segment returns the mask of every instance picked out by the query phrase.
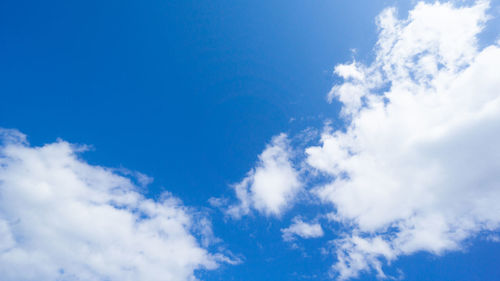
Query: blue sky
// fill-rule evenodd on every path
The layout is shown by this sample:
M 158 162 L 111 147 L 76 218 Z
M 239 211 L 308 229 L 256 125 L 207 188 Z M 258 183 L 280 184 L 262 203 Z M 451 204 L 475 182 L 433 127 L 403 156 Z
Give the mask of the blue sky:
M 336 249 L 349 244 L 335 244 L 340 238 L 360 236 L 369 239 L 381 238 L 390 245 L 391 253 L 361 250 L 367 266 L 360 266 L 358 280 L 377 279 L 376 261 L 381 261 L 386 275 L 407 280 L 500 280 L 497 208 L 487 202 L 483 206 L 494 209 L 486 216 L 478 205 L 484 198 L 499 199 L 498 161 L 483 159 L 484 165 L 463 168 L 448 164 L 437 165 L 450 177 L 436 177 L 435 185 L 452 187 L 465 195 L 452 202 L 465 205 L 463 210 L 415 205 L 410 211 L 425 216 L 388 218 L 377 224 L 365 213 L 351 209 L 352 202 L 336 199 L 358 195 L 328 190 L 329 183 L 342 182 L 353 190 L 365 190 L 357 183 L 371 181 L 354 175 L 380 173 L 363 166 L 352 168 L 354 159 L 339 159 L 339 173 L 326 139 L 348 142 L 348 137 L 336 137 L 334 131 L 352 127 L 359 139 L 370 135 L 371 131 L 355 131 L 369 123 L 350 123 L 361 116 L 378 116 L 350 102 L 341 87 L 348 84 L 373 92 L 373 98 L 386 90 L 389 103 L 396 104 L 400 74 L 386 74 L 384 82 L 376 81 L 377 57 L 383 62 L 396 54 L 377 51 L 376 43 L 380 40 L 376 18 L 386 7 L 396 7 L 399 19 L 405 19 L 418 2 L 412 1 L 146 1 L 62 1 L 42 2 L 8 0 L 0 2 L 0 127 L 18 130 L 27 136 L 29 144 L 21 144 L 29 149 L 59 142 L 91 146 L 74 158 L 93 167 L 98 166 L 124 170 L 109 172 L 131 179 L 144 197 L 160 202 L 163 193 L 168 192 L 191 208 L 185 212 L 193 218 L 202 213 L 211 223 L 215 243 L 199 246 L 212 254 L 223 252 L 232 262 L 217 260 L 218 268 L 198 269 L 203 262 L 194 263 L 194 275 L 203 280 L 333 280 L 341 278 L 332 266 L 339 263 Z M 468 101 L 468 95 L 439 80 L 435 71 L 419 78 L 421 66 L 411 66 L 409 78 L 420 91 L 457 91 L 456 98 L 444 103 L 429 101 L 444 114 L 430 113 L 434 119 L 421 123 L 395 115 L 375 122 L 382 140 L 414 140 L 399 125 L 429 132 L 436 128 L 445 128 L 442 139 L 430 142 L 422 132 L 427 151 L 416 145 L 413 151 L 447 163 L 474 162 L 485 153 L 477 146 L 484 137 L 492 158 L 496 155 L 498 113 L 483 123 L 472 123 L 485 114 L 472 110 L 494 105 L 500 95 L 492 71 L 499 66 L 473 65 L 482 55 L 497 59 L 498 55 L 481 52 L 486 47 L 498 48 L 500 5 L 492 0 L 486 12 L 492 18 L 483 24 L 480 8 L 470 12 L 471 23 L 480 22 L 481 31 L 470 31 L 470 38 L 478 38 L 477 46 L 465 46 L 457 51 L 464 57 L 446 59 L 455 49 L 438 49 L 437 72 L 447 68 L 465 90 L 478 86 L 460 75 L 472 64 L 471 71 L 489 71 L 481 85 L 485 85 L 484 96 L 476 97 L 477 106 L 464 107 L 460 101 Z M 425 225 L 431 212 L 443 214 L 449 232 L 455 233 L 444 244 L 413 246 L 391 238 L 387 224 L 403 229 L 414 220 L 423 219 L 409 228 Z M 297 176 L 297 188 L 275 215 L 267 213 L 271 207 L 260 202 L 258 182 L 259 174 L 264 182 L 282 184 L 282 175 Z M 382 150 L 363 142 L 345 145 L 379 164 L 414 163 L 403 149 L 393 157 L 376 158 Z M 299 236 L 285 242 L 282 231 L 298 220 L 321 225 L 323 234 L 309 239 Z M 236 197 L 234 190 L 246 178 L 250 183 L 241 185 L 253 203 L 237 219 L 226 211 L 248 197 Z M 414 183 L 428 184 L 419 178 L 403 179 L 404 171 L 388 168 L 386 176 L 399 186 Z M 13 229 L 12 221 L 22 220 L 20 209 L 34 207 L 18 205 L 0 210 L 1 217 Z M 60 267 L 60 280 L 95 280 L 77 270 L 53 262 Z M 425 120 L 420 101 L 415 99 L 415 110 L 395 110 Z M 34 228 L 28 233 L 12 229 L 13 240 L 24 241 L 19 237 L 40 237 Z M 0 181 L 9 182 L 12 163 L 5 160 Z M 133 173 L 139 172 L 154 179 L 152 183 L 142 186 Z M 1 269 L 6 280 L 32 280 Z M 366 212 L 385 214 L 382 206 L 366 204 Z M 414 54 L 416 58 L 434 51 L 430 43 Z M 442 119 L 458 120 L 460 126 L 432 123 Z M 397 203 L 389 203 L 395 213 L 409 211 Z M 266 158 L 265 150 L 279 147 L 278 154 Z M 409 28 L 395 36 L 419 36 Z M 101 280 L 118 280 L 110 273 L 101 273 Z M 336 213 L 343 221 L 326 219 L 327 213 Z M 287 134 L 283 143 L 272 141 L 281 133 Z M 358 200 L 383 200 L 376 194 Z M 407 168 L 419 171 L 423 160 Z M 475 5 L 470 1 L 457 4 L 455 8 Z M 468 194 L 477 195 L 479 199 L 469 204 Z M 316 193 L 322 187 L 334 198 Z M 338 65 L 352 63 L 353 68 L 339 69 Z M 2 159 L 9 159 L 7 151 L 3 144 Z M 456 171 L 479 176 L 459 177 Z M 346 248 L 347 258 L 358 248 Z M 474 225 L 463 229 L 455 225 L 467 223 Z M 459 157 L 454 155 L 463 150 L 471 152 Z M 203 240 L 196 231 L 190 231 L 199 241 Z M 386 122 L 387 127 L 377 127 L 378 122 Z M 355 113 L 344 113 L 353 105 Z M 273 188 L 273 184 L 262 183 L 265 188 Z M 417 51 L 402 49 L 401 54 Z M 157 276 L 149 280 L 168 280 Z M 443 14 L 443 25 L 449 19 Z

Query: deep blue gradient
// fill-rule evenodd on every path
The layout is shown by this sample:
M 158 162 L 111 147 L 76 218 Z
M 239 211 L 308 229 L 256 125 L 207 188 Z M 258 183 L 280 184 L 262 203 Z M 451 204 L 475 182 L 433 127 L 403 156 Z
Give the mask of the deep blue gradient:
M 225 265 L 218 271 L 198 273 L 205 280 L 326 280 L 334 257 L 320 252 L 328 240 L 335 238 L 335 226 L 330 228 L 323 239 L 298 241 L 296 248 L 282 241 L 280 229 L 287 226 L 294 215 L 313 216 L 311 208 L 300 205 L 280 219 L 255 216 L 239 221 L 225 220 L 219 211 L 211 208 L 207 201 L 210 197 L 231 196 L 230 184 L 238 182 L 253 165 L 271 137 L 282 132 L 294 135 L 310 126 L 320 128 L 327 118 L 338 124 L 339 104 L 327 104 L 325 96 L 335 81 L 332 72 L 334 65 L 352 60 L 354 47 L 357 60 L 370 62 L 377 36 L 374 18 L 385 7 L 396 4 L 404 17 L 411 1 L 342 1 L 338 0 L 244 1 L 215 0 L 211 1 L 131 1 L 127 0 L 87 1 L 46 1 L 2 0 L 0 7 L 0 127 L 16 128 L 28 135 L 31 144 L 40 145 L 60 139 L 75 143 L 92 145 L 95 149 L 81 156 L 92 164 L 137 170 L 156 179 L 145 195 L 155 197 L 165 190 L 170 191 L 187 205 L 205 209 L 213 219 L 215 233 L 232 252 L 243 257 L 243 264 L 235 266 Z M 387 270 L 394 273 L 400 267 L 408 280 L 500 280 L 500 244 L 481 241 L 473 245 L 467 254 L 454 253 L 440 257 L 423 254 L 401 259 Z M 374 274 L 364 276 L 362 280 L 374 280 Z M 496 36 L 497 32 L 489 30 L 488 36 Z

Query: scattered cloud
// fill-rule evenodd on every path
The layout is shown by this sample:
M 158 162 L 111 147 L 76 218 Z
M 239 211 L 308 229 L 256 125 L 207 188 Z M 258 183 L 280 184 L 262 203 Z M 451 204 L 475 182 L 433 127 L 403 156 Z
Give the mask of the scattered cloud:
M 294 241 L 297 236 L 305 239 L 322 237 L 324 234 L 322 227 L 319 223 L 307 223 L 301 220 L 301 219 L 297 217 L 293 219 L 293 223 L 287 228 L 281 229 L 282 235 L 283 240 L 288 241 Z
M 167 280 L 179 281 L 195 280 L 195 271 L 199 269 L 216 269 L 221 262 L 238 262 L 219 253 L 211 253 L 198 242 L 195 232 L 212 237 L 211 224 L 206 220 L 197 220 L 193 210 L 183 206 L 179 200 L 166 192 L 157 202 L 143 197 L 131 179 L 111 169 L 88 164 L 77 157 L 82 147 L 70 144 L 62 140 L 39 147 L 29 146 L 24 135 L 17 131 L 1 129 L 0 162 L 0 274 L 3 280 Z M 139 183 L 147 183 L 152 179 L 137 173 Z
M 259 156 L 259 160 L 255 168 L 252 169 L 243 180 L 233 186 L 239 201 L 238 204 L 229 206 L 226 213 L 234 218 L 238 218 L 249 213 L 252 208 L 263 214 L 269 216 L 279 216 L 292 204 L 296 194 L 300 191 L 302 184 L 300 180 L 298 171 L 294 169 L 290 159 L 292 155 L 286 134 L 281 134 L 274 137 L 271 142 Z M 218 199 L 212 199 L 212 203 Z
M 500 61 L 500 47 L 498 43 L 479 49 L 476 38 L 487 22 L 489 2 L 479 1 L 469 6 L 447 3 L 419 3 L 410 11 L 407 19 L 398 19 L 395 8 L 387 9 L 378 16 L 379 35 L 374 62 L 368 65 L 354 62 L 337 66 L 334 71 L 345 80 L 342 84 L 334 86 L 327 97 L 342 102 L 342 115 L 347 125 L 345 130 L 334 130 L 330 127 L 325 128 L 320 145 L 306 148 L 307 164 L 334 179 L 330 182 L 312 190 L 325 203 L 334 205 L 336 212 L 330 216 L 336 221 L 345 223 L 346 235 L 335 241 L 338 261 L 333 267 L 340 280 L 358 276 L 361 271 L 375 270 L 383 278 L 382 262 L 394 260 L 399 256 L 425 251 L 440 255 L 446 251 L 461 249 L 464 240 L 484 231 L 495 231 L 500 225 L 500 145 L 500 80 L 497 72 Z

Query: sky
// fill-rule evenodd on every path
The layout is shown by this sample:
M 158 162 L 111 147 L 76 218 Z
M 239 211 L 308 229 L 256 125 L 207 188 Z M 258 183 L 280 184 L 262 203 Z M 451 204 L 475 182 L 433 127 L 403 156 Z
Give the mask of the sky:
M 307 1 L 57 1 L 45 2 L 5 0 L 0 2 L 0 280 L 143 280 L 148 281 L 241 280 L 500 280 L 500 147 L 500 2 L 496 1 Z

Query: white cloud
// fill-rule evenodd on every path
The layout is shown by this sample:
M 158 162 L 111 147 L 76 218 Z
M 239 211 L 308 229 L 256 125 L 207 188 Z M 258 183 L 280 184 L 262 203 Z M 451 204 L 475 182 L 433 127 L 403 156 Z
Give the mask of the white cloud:
M 252 208 L 266 215 L 280 216 L 292 203 L 296 194 L 298 193 L 302 185 L 297 172 L 290 161 L 291 153 L 286 134 L 281 134 L 272 138 L 272 142 L 266 148 L 259 157 L 259 161 L 256 167 L 250 171 L 246 177 L 239 183 L 234 185 L 234 189 L 236 193 L 239 203 L 228 207 L 227 214 L 235 218 L 238 218 L 249 213 Z
M 483 231 L 497 230 L 500 225 L 500 136 L 500 48 L 498 43 L 479 49 L 477 43 L 477 36 L 487 22 L 488 1 L 480 1 L 471 6 L 456 6 L 449 3 L 417 4 L 405 20 L 397 19 L 395 9 L 386 9 L 377 19 L 380 31 L 375 60 L 371 65 L 353 63 L 336 67 L 336 73 L 345 79 L 345 83 L 334 86 L 328 98 L 336 98 L 343 103 L 343 116 L 348 123 L 345 131 L 336 131 L 326 127 L 319 146 L 306 149 L 308 165 L 335 178 L 332 182 L 313 190 L 315 194 L 336 208 L 335 220 L 347 223 L 346 229 L 353 227 L 343 238 L 336 241 L 338 262 L 333 267 L 341 280 L 358 276 L 359 272 L 374 269 L 383 277 L 382 262 L 423 250 L 436 254 L 461 248 L 463 240 Z
M 144 198 L 130 179 L 111 169 L 90 165 L 79 159 L 77 153 L 83 148 L 61 141 L 35 148 L 28 144 L 24 135 L 14 130 L 0 130 L 0 136 L 3 142 L 0 148 L 0 276 L 5 280 L 159 280 L 179 281 L 195 280 L 194 271 L 198 269 L 215 269 L 220 261 L 233 262 L 221 254 L 212 254 L 200 246 L 192 232 L 193 228 L 200 233 L 211 234 L 210 225 L 205 219 L 199 222 L 193 217 L 194 213 L 169 194 L 164 194 L 158 202 Z M 141 175 L 140 182 L 149 182 L 148 178 Z
M 322 227 L 319 223 L 307 223 L 296 217 L 293 220 L 293 224 L 287 228 L 281 229 L 282 233 L 282 236 L 285 241 L 292 241 L 295 239 L 295 235 L 305 239 L 322 237 L 324 234 Z

